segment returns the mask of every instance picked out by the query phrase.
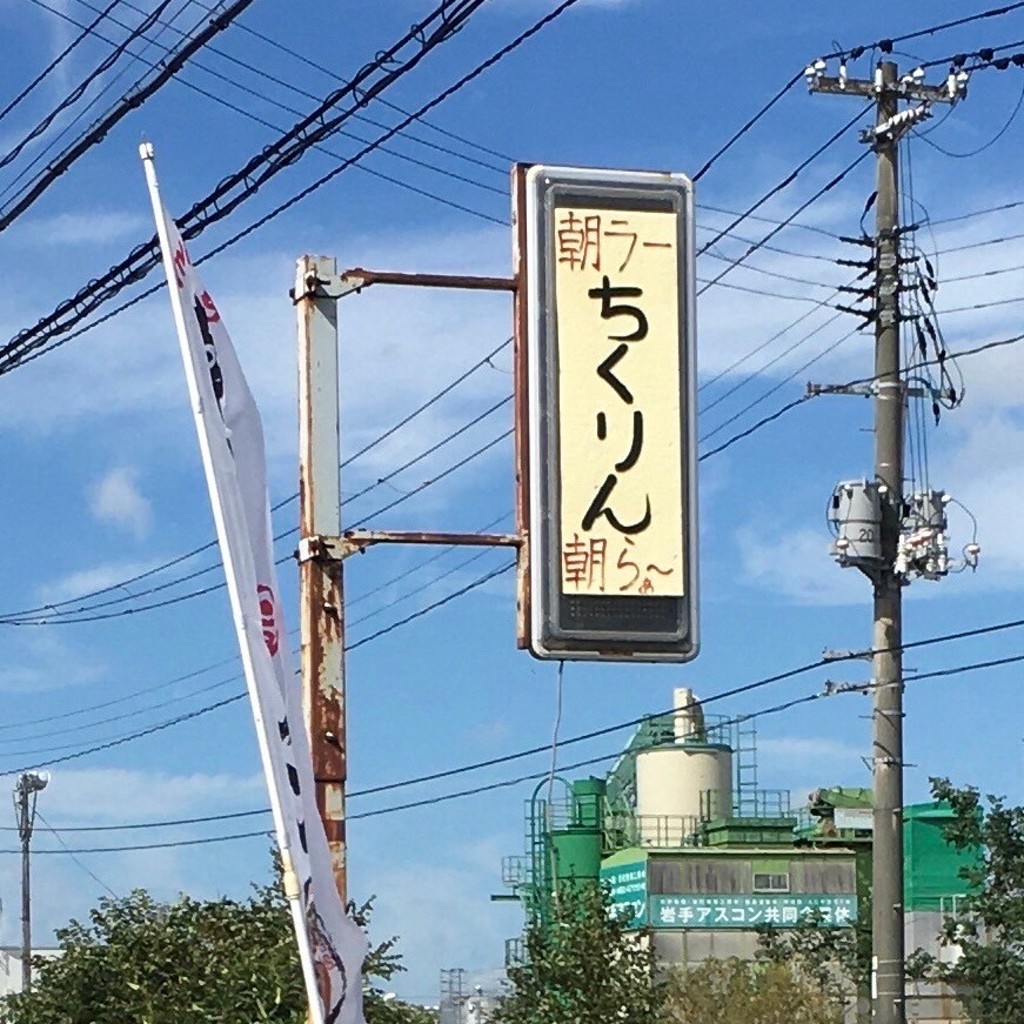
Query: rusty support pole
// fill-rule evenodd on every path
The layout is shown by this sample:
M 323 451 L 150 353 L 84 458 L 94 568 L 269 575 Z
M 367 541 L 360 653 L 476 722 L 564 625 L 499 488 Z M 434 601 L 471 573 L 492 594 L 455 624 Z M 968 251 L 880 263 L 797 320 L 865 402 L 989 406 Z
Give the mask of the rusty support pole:
M 344 604 L 342 562 L 323 552 L 313 538 L 340 534 L 340 434 L 337 305 L 337 270 L 334 258 L 304 256 L 298 262 L 294 296 L 298 321 L 300 505 L 300 595 L 301 665 L 303 700 L 312 758 L 317 804 L 327 836 L 337 888 L 343 902 L 347 900 L 345 805 L 347 762 L 344 662 Z
M 516 532 L 520 539 L 517 555 L 517 644 L 520 649 L 528 649 L 531 612 L 528 603 L 530 591 L 529 538 L 529 443 L 527 335 L 528 325 L 526 247 L 526 182 L 527 164 L 517 164 L 512 170 L 513 228 L 513 269 L 516 285 L 514 296 L 514 393 L 516 516 Z

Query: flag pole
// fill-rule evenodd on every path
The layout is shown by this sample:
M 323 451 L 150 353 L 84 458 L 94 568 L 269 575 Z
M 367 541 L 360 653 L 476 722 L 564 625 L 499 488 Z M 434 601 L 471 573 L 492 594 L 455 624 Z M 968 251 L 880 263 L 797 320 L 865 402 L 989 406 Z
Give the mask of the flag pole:
M 184 311 L 178 289 L 175 285 L 175 265 L 156 173 L 153 145 L 143 142 L 140 151 L 153 210 L 176 330 L 181 350 L 187 384 L 221 553 L 225 568 L 226 583 L 255 725 L 261 761 L 268 784 L 268 793 L 283 872 L 283 886 L 294 926 L 312 1024 L 323 1024 L 323 1012 L 298 881 L 292 861 L 279 794 L 276 787 L 266 722 L 256 688 L 256 675 L 246 630 L 246 614 L 235 571 L 235 554 L 228 539 L 221 492 L 214 470 L 208 428 L 203 417 L 203 406 L 188 338 Z

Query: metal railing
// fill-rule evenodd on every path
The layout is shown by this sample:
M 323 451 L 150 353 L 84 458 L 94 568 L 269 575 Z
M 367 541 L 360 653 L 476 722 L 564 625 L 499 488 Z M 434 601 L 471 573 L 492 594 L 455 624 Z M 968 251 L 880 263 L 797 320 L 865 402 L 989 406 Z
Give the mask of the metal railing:
M 501 865 L 502 877 L 502 882 L 506 887 L 515 888 L 529 884 L 532 880 L 532 873 L 529 858 L 524 855 L 503 856 Z
M 606 818 L 603 829 L 605 850 L 611 851 L 632 847 L 651 849 L 671 849 L 703 845 L 702 821 L 698 816 L 609 814 Z

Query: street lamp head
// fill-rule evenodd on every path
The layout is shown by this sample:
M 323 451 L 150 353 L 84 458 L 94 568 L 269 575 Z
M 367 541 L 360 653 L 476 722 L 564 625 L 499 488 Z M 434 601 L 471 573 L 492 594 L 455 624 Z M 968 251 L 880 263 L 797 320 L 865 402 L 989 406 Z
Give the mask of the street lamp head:
M 45 789 L 50 780 L 50 774 L 47 772 L 25 772 L 20 779 L 20 786 L 28 793 L 39 792 Z

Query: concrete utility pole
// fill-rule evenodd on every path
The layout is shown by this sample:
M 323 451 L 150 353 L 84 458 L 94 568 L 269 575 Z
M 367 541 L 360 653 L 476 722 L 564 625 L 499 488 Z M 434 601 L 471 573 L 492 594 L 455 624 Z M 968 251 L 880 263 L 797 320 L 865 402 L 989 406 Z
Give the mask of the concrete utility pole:
M 317 802 L 329 844 L 337 888 L 343 903 L 347 900 L 345 797 L 347 766 L 344 652 L 345 635 L 342 561 L 321 539 L 340 535 L 340 431 L 338 350 L 336 292 L 328 294 L 337 277 L 335 260 L 308 256 L 299 259 L 293 300 L 297 306 L 299 351 L 300 591 L 301 672 L 306 723 L 310 742 Z
M 901 534 L 903 495 L 903 466 L 904 394 L 900 372 L 898 155 L 895 132 L 880 136 L 877 143 L 875 383 L 878 389 L 875 401 L 875 472 L 877 481 L 888 489 L 887 500 L 882 503 L 881 543 L 883 559 L 874 582 L 873 679 L 873 780 L 874 804 L 872 904 L 874 1017 L 877 1024 L 901 1024 L 905 1019 L 905 959 L 902 816 L 903 800 L 902 588 L 893 571 Z M 877 105 L 877 128 L 881 130 L 898 111 L 896 64 L 883 61 Z
M 879 558 L 863 568 L 873 583 L 873 754 L 872 933 L 873 939 L 872 1014 L 875 1024 L 905 1024 L 905 956 L 902 811 L 903 805 L 903 745 L 902 588 L 905 578 L 896 571 L 904 525 L 904 414 L 907 392 L 900 372 L 900 277 L 898 147 L 901 136 L 927 115 L 932 102 L 956 102 L 962 91 L 953 76 L 943 87 L 925 87 L 918 72 L 900 79 L 895 62 L 882 61 L 872 81 L 849 79 L 843 65 L 837 78 L 824 76 L 824 61 L 807 68 L 810 90 L 875 100 L 876 126 L 862 135 L 876 153 L 876 233 L 874 251 L 875 376 L 872 389 L 875 399 L 875 479 L 880 500 Z M 899 99 L 919 101 L 919 106 L 899 112 Z
M 21 951 L 22 969 L 22 993 L 31 991 L 31 955 L 32 949 L 31 926 L 30 845 L 35 820 L 37 795 L 48 785 L 49 777 L 46 773 L 27 772 L 19 777 L 14 792 L 14 799 L 17 823 L 22 849 L 22 947 Z

